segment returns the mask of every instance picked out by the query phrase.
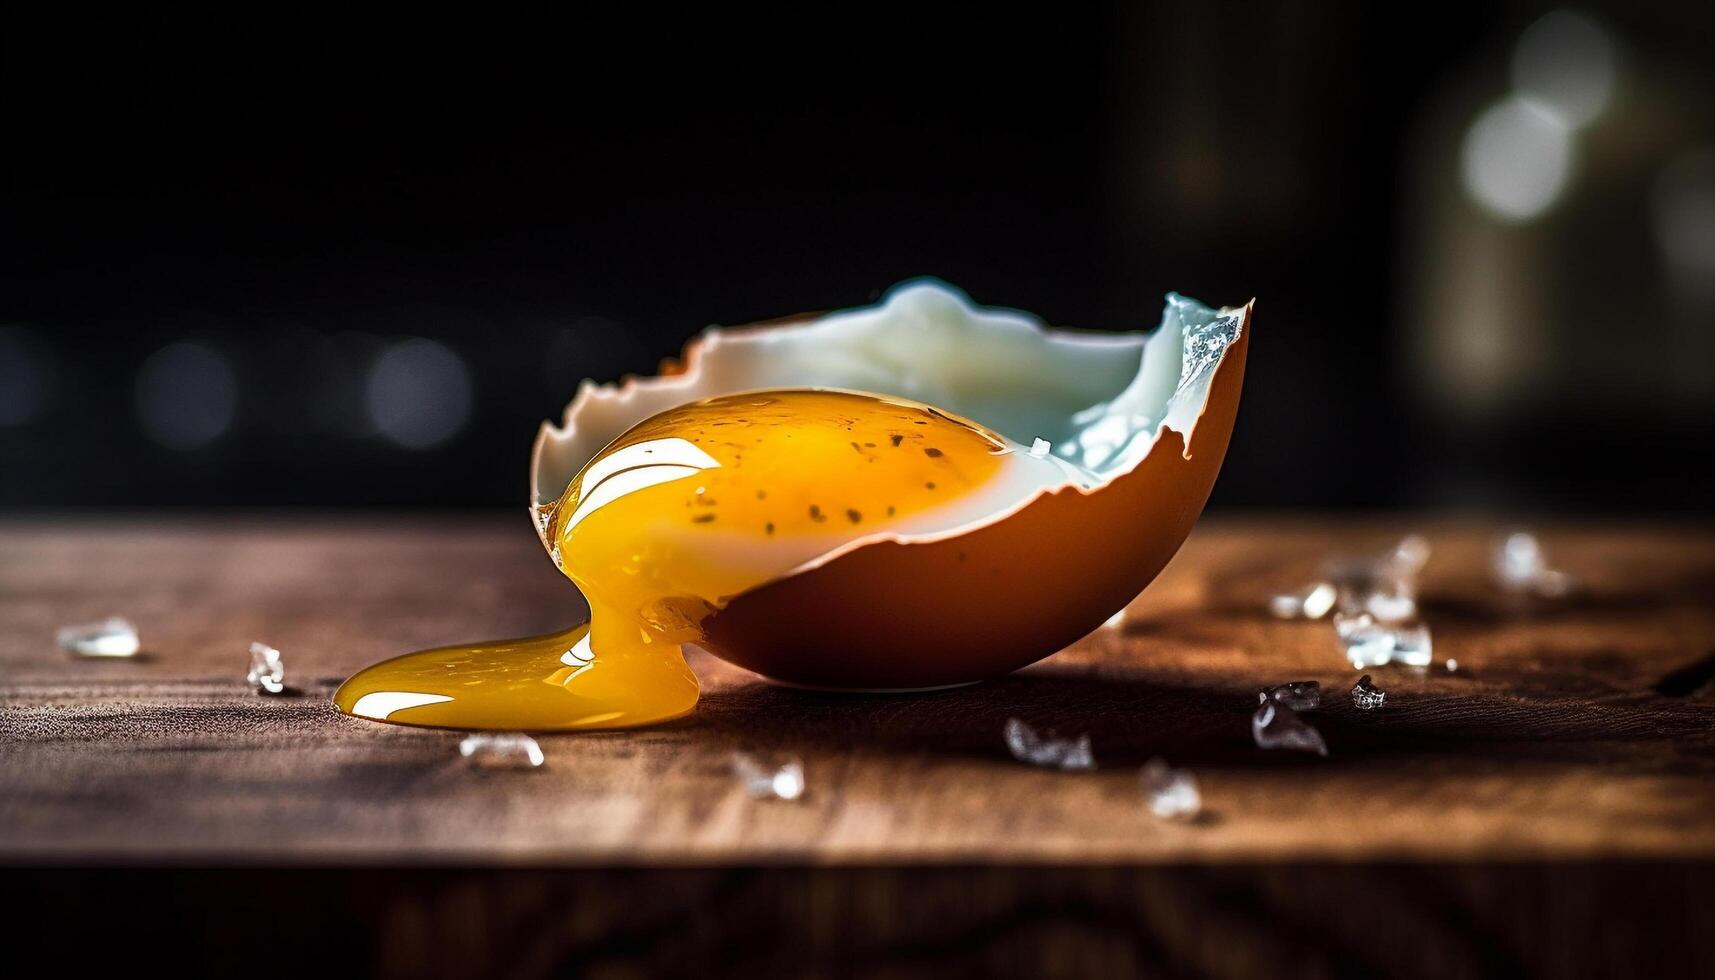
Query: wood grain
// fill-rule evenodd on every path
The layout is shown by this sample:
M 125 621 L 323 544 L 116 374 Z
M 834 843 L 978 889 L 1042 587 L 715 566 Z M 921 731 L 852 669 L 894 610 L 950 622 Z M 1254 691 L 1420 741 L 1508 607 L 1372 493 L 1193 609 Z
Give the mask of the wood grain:
M 543 738 L 549 764 L 537 773 L 476 772 L 459 763 L 455 734 L 381 725 L 338 715 L 327 696 L 346 673 L 391 653 L 460 640 L 543 632 L 580 618 L 577 594 L 553 572 L 523 519 L 306 519 L 6 521 L 0 533 L 0 856 L 12 861 L 491 864 L 631 866 L 772 862 L 846 866 L 978 863 L 1073 865 L 1339 860 L 1708 860 L 1715 855 L 1715 536 L 1706 526 L 1544 527 L 1550 557 L 1586 584 L 1573 600 L 1520 605 L 1497 594 L 1484 573 L 1493 527 L 1413 521 L 1206 521 L 1160 580 L 1133 604 L 1126 627 L 1099 633 L 1023 673 L 961 690 L 909 697 L 836 696 L 783 689 L 705 657 L 694 662 L 707 691 L 695 717 L 652 730 Z M 1381 712 L 1357 712 L 1342 694 L 1354 682 L 1326 623 L 1276 622 L 1261 612 L 1268 591 L 1306 579 L 1328 551 L 1368 549 L 1423 527 L 1436 547 L 1423 584 L 1438 657 L 1457 657 L 1460 671 L 1375 670 L 1390 699 Z M 1333 702 L 1312 717 L 1331 745 L 1328 759 L 1255 750 L 1247 727 L 1260 685 L 1318 678 Z M 1048 773 L 1011 762 L 999 735 L 1008 716 L 1094 738 L 1099 772 Z M 1208 813 L 1192 826 L 1154 821 L 1141 804 L 1136 769 L 1155 754 L 1197 773 Z M 72 660 L 52 646 L 56 625 L 121 613 L 140 624 L 147 653 L 131 662 Z M 810 790 L 799 806 L 752 802 L 729 775 L 733 750 L 801 756 Z M 256 638 L 283 650 L 298 697 L 260 698 L 244 687 L 245 647 Z

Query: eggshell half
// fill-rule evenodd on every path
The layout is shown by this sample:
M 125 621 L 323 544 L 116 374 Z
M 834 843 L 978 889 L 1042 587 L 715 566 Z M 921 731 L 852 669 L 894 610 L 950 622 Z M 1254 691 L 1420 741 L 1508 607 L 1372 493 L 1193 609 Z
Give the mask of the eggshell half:
M 1210 495 L 1233 431 L 1248 350 L 1250 306 L 1237 340 L 1225 351 L 1187 449 L 1180 433 L 1166 429 L 1139 466 L 1090 492 L 1072 486 L 1045 494 L 1011 515 L 951 538 L 925 543 L 875 542 L 739 596 L 705 622 L 705 648 L 723 659 L 780 681 L 816 688 L 907 689 L 951 685 L 1005 674 L 1056 652 L 1099 627 L 1154 580 L 1186 539 Z
M 682 365 L 616 387 L 584 383 L 560 427 L 544 426 L 532 457 L 532 508 L 542 533 L 541 506 L 555 500 L 583 464 L 634 423 L 690 400 L 763 387 L 839 387 L 914 398 L 965 415 L 1026 443 L 1037 433 L 1052 438 L 1102 436 L 1073 450 L 1101 479 L 1046 490 L 1005 512 L 945 534 L 915 538 L 880 533 L 865 536 L 762 586 L 738 595 L 703 622 L 705 648 L 723 659 L 785 683 L 833 689 L 889 690 L 939 687 L 1001 675 L 1053 654 L 1099 626 L 1151 582 L 1186 539 L 1213 488 L 1235 421 L 1249 340 L 1252 306 L 1220 315 L 1238 318 L 1236 333 L 1221 347 L 1194 347 L 1193 329 L 1178 318 L 1198 305 L 1174 296 L 1156 334 L 1104 335 L 1048 330 L 1025 314 L 973 307 L 955 289 L 932 283 L 900 286 L 882 307 L 732 330 L 712 330 L 687 347 Z M 1086 414 L 1094 403 L 1110 423 L 1131 419 L 1114 442 Z M 1054 433 L 1025 431 L 1039 421 L 1084 424 Z M 919 377 L 911 372 L 926 360 L 935 366 Z M 911 359 L 898 359 L 901 345 L 913 347 Z M 1194 365 L 1214 362 L 1212 376 Z

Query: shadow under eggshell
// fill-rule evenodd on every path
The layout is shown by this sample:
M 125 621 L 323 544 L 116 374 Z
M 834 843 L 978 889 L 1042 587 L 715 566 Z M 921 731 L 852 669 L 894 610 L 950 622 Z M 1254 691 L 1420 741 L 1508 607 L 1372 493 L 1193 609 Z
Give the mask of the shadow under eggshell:
M 1010 515 L 968 532 L 930 542 L 875 541 L 736 597 L 704 623 L 704 648 L 725 660 L 788 684 L 841 689 L 909 689 L 949 685 L 1000 676 L 1057 652 L 1098 627 L 1153 580 L 1186 540 L 1213 488 L 1233 430 L 1248 350 L 1252 309 L 1247 305 L 1239 332 L 1219 363 L 1187 453 L 1181 433 L 1167 429 L 1136 468 L 1087 493 L 1072 486 L 1044 494 Z

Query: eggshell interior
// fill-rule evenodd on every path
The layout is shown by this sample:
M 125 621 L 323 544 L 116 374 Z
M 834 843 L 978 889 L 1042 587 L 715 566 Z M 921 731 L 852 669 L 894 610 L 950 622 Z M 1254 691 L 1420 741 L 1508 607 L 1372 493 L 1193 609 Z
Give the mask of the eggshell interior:
M 960 683 L 1006 673 L 1057 651 L 1098 626 L 1151 582 L 1188 535 L 1214 484 L 1235 419 L 1249 336 L 1250 308 L 1217 311 L 1171 294 L 1159 328 L 1150 334 L 1090 334 L 1047 329 L 1026 313 L 974 307 L 962 293 L 936 281 L 918 281 L 897 286 L 879 305 L 781 325 L 707 331 L 689 346 L 680 373 L 609 386 L 584 383 L 560 426 L 544 425 L 532 458 L 532 508 L 553 502 L 587 461 L 635 423 L 684 402 L 738 391 L 784 387 L 840 388 L 909 397 L 979 421 L 1027 446 L 1040 437 L 1079 475 L 974 524 L 935 535 L 868 534 L 732 601 L 704 622 L 706 648 L 722 658 L 784 682 L 828 688 L 909 689 Z

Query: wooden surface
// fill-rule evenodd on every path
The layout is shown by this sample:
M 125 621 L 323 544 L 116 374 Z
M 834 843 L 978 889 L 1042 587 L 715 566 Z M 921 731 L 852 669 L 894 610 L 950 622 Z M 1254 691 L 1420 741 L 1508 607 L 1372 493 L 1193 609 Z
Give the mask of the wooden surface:
M 1484 574 L 1492 527 L 1429 521 L 1207 520 L 1118 631 L 1105 630 L 1021 674 L 956 691 L 905 697 L 837 696 L 777 688 L 705 657 L 693 661 L 706 690 L 695 716 L 655 730 L 543 737 L 548 763 L 541 772 L 475 772 L 457 758 L 457 734 L 390 726 L 339 716 L 327 698 L 342 676 L 380 657 L 441 643 L 545 631 L 576 621 L 582 604 L 547 563 L 523 515 L 508 519 L 10 520 L 0 523 L 0 855 L 13 862 L 148 863 L 216 860 L 257 865 L 666 866 L 764 863 L 814 865 L 1231 865 L 1291 861 L 1708 861 L 1715 852 L 1715 534 L 1706 526 L 1542 526 L 1550 556 L 1587 585 L 1577 599 L 1522 606 L 1498 596 Z M 1329 551 L 1364 550 L 1421 528 L 1436 548 L 1422 581 L 1438 666 L 1373 670 L 1389 701 L 1378 713 L 1357 712 L 1345 696 L 1354 679 L 1326 623 L 1276 622 L 1262 612 L 1267 592 L 1305 580 Z M 1247 729 L 1259 686 L 1305 678 L 1321 680 L 1332 704 L 1310 716 L 1330 745 L 1329 759 L 1254 749 Z M 1100 771 L 1058 774 L 1018 765 L 1005 754 L 1000 730 L 1009 717 L 1092 737 Z M 1141 804 L 1137 767 L 1156 754 L 1197 773 L 1208 813 L 1190 826 L 1156 821 Z M 799 805 L 749 801 L 729 773 L 734 750 L 801 756 L 810 788 Z M 147 654 L 130 661 L 73 660 L 53 646 L 56 626 L 118 614 L 139 624 Z M 250 640 L 281 648 L 297 697 L 259 698 L 243 684 Z

